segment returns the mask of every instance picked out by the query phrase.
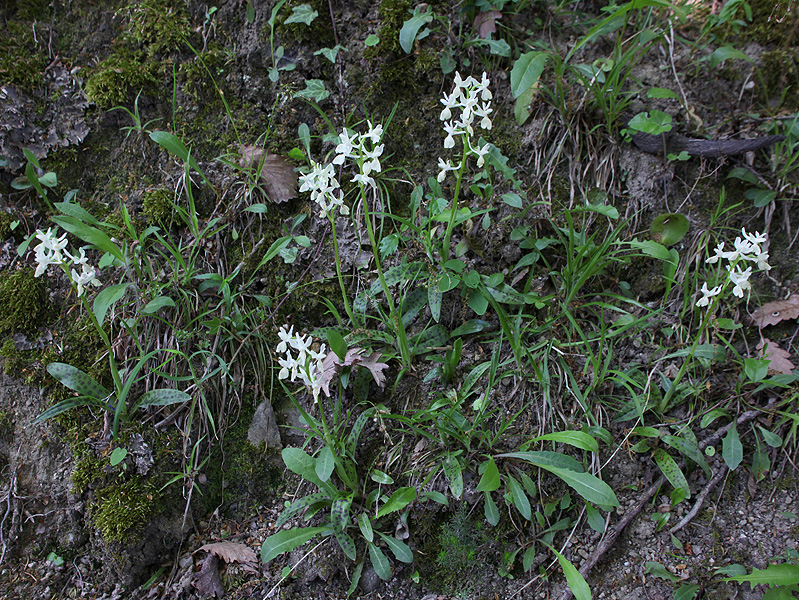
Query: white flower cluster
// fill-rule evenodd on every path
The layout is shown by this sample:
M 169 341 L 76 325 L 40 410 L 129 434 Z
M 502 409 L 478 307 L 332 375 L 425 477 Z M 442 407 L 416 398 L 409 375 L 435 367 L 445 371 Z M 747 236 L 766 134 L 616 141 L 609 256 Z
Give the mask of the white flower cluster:
M 752 262 L 760 270 L 770 270 L 771 266 L 768 264 L 769 256 L 768 252 L 763 250 L 761 245 L 767 241 L 767 236 L 758 232 L 748 233 L 743 227 L 742 232 L 743 238 L 736 237 L 731 251 L 725 251 L 723 241 L 714 250 L 714 255 L 707 258 L 705 262 L 713 264 L 723 260 L 729 261 L 726 267 L 730 282 L 733 283 L 733 294 L 739 298 L 743 297 L 745 291 L 751 289 L 749 279 L 753 271 L 752 265 L 743 270 L 740 262 Z M 723 285 L 718 285 L 710 290 L 705 282 L 701 290 L 703 296 L 695 303 L 699 307 L 709 306 L 712 298 L 722 293 Z
M 477 166 L 483 167 L 486 155 L 490 149 L 490 144 L 480 146 L 473 142 L 474 130 L 473 122 L 476 118 L 480 119 L 479 125 L 480 129 L 489 130 L 493 127 L 489 116 L 492 111 L 491 104 L 492 94 L 488 87 L 489 81 L 484 71 L 481 82 L 470 76 L 464 80 L 457 71 L 455 77 L 455 87 L 450 95 L 445 94 L 441 101 L 444 107 L 440 115 L 446 135 L 443 148 L 448 149 L 455 147 L 455 136 L 462 137 L 465 151 L 478 157 Z M 439 158 L 438 166 L 441 170 L 437 178 L 438 182 L 443 182 L 448 171 L 458 170 L 459 165 L 453 166 L 450 161 Z M 453 109 L 461 109 L 459 120 L 454 120 L 452 114 Z
M 335 176 L 333 164 L 324 166 L 312 160 L 312 171 L 299 177 L 301 183 L 300 192 L 311 191 L 311 199 L 318 204 L 321 209 L 319 216 L 324 218 L 334 207 L 339 207 L 341 213 L 345 215 L 349 213 L 348 207 L 344 205 L 339 183 Z
M 364 134 L 355 133 L 351 135 L 345 128 L 340 135 L 340 142 L 335 148 L 336 156 L 332 162 L 337 165 L 342 165 L 347 158 L 353 159 L 359 167 L 360 172 L 353 177 L 353 181 L 371 185 L 374 189 L 378 186 L 370 174 L 381 172 L 382 167 L 379 159 L 384 150 L 384 144 L 380 143 L 383 135 L 383 127 L 379 123 L 376 127 L 368 120 L 368 131 Z
M 310 335 L 294 334 L 292 325 L 289 329 L 284 325 L 278 333 L 280 341 L 276 349 L 278 353 L 285 354 L 285 358 L 281 358 L 277 361 L 281 367 L 279 374 L 279 379 L 289 379 L 293 382 L 298 378 L 310 389 L 316 402 L 322 385 L 323 370 L 323 361 L 326 355 L 326 348 L 323 343 L 318 351 L 314 351 L 311 347 L 313 341 Z M 292 355 L 292 348 L 297 351 L 296 357 Z
M 97 270 L 89 265 L 84 249 L 80 249 L 78 257 L 72 254 L 66 250 L 67 242 L 65 233 L 58 238 L 58 231 L 48 227 L 47 233 L 37 229 L 36 238 L 41 241 L 34 249 L 37 266 L 35 273 L 36 278 L 41 276 L 50 265 L 59 265 L 68 273 L 72 280 L 76 284 L 78 296 L 81 296 L 89 285 L 98 286 L 102 285 L 97 276 Z M 80 274 L 74 267 L 80 266 L 82 268 Z

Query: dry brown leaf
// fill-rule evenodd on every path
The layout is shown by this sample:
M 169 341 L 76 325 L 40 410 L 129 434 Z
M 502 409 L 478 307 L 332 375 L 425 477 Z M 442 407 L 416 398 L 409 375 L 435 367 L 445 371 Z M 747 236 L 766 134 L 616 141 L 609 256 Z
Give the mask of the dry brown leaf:
M 780 347 L 775 343 L 766 338 L 764 338 L 757 346 L 759 357 L 770 360 L 768 372 L 783 374 L 791 374 L 795 367 L 790 360 L 790 353 Z
M 796 319 L 799 315 L 799 294 L 793 294 L 788 299 L 766 303 L 752 313 L 752 318 L 757 325 L 761 328 L 770 325 L 777 324 L 783 320 Z
M 267 153 L 263 148 L 251 145 L 242 145 L 240 149 L 241 157 L 239 164 L 243 167 L 260 168 L 260 177 L 265 183 L 267 195 L 274 203 L 281 203 L 297 197 L 297 188 L 298 178 L 293 166 L 280 156 Z
M 218 569 L 218 559 L 214 554 L 210 554 L 203 560 L 201 568 L 199 572 L 194 573 L 194 580 L 192 584 L 197 590 L 200 597 L 205 598 L 211 597 L 218 598 L 222 598 L 225 594 L 225 592 Z
M 338 357 L 334 351 L 330 350 L 323 361 L 322 366 L 321 390 L 325 393 L 326 397 L 330 397 L 330 393 L 329 386 L 333 379 L 341 370 L 345 366 L 361 366 L 367 368 L 371 373 L 378 386 L 382 387 L 385 380 L 385 375 L 381 372 L 389 367 L 388 363 L 379 362 L 381 355 L 379 352 L 375 352 L 367 357 L 363 356 L 364 349 L 356 348 L 349 348 L 343 362 Z
M 475 17 L 473 25 L 478 32 L 478 37 L 485 39 L 489 39 L 492 34 L 496 32 L 496 21 L 502 17 L 502 14 L 499 10 L 493 9 L 492 10 L 480 12 Z
M 241 543 L 226 541 L 210 543 L 201 546 L 197 551 L 204 551 L 215 555 L 222 559 L 227 563 L 235 562 L 242 563 L 254 563 L 256 560 L 255 552 L 249 547 Z

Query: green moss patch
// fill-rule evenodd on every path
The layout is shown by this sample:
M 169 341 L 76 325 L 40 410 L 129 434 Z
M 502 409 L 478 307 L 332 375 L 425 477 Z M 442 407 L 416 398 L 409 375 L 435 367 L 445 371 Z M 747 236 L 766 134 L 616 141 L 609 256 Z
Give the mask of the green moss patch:
M 52 321 L 55 315 L 54 305 L 50 301 L 46 281 L 40 278 L 36 278 L 32 269 L 24 268 L 10 273 L 0 273 L 0 334 L 8 334 L 20 332 L 29 334 L 46 325 Z

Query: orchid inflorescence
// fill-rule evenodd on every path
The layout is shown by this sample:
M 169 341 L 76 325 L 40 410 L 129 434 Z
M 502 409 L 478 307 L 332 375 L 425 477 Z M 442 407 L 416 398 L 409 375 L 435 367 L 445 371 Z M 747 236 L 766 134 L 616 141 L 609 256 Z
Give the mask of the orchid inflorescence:
M 448 149 L 455 147 L 455 139 L 458 135 L 463 141 L 465 153 L 478 156 L 477 167 L 483 167 L 486 155 L 490 149 L 490 144 L 480 145 L 472 139 L 474 135 L 474 118 L 480 118 L 479 127 L 485 130 L 489 130 L 493 127 L 489 115 L 493 110 L 491 106 L 492 92 L 488 89 L 489 81 L 484 71 L 481 82 L 470 76 L 464 80 L 457 71 L 455 77 L 455 86 L 451 94 L 445 94 L 441 101 L 444 107 L 440 115 L 446 135 L 443 148 Z M 452 165 L 450 161 L 439 158 L 438 165 L 441 170 L 437 178 L 439 183 L 443 182 L 448 171 L 454 171 L 459 169 L 460 165 Z M 451 112 L 455 109 L 460 109 L 461 113 L 459 120 L 454 120 Z
M 316 401 L 322 388 L 324 371 L 323 362 L 327 353 L 323 343 L 317 352 L 312 347 L 313 341 L 311 336 L 293 332 L 293 324 L 290 328 L 284 324 L 278 334 L 280 341 L 276 349 L 278 353 L 286 355 L 278 360 L 281 369 L 278 375 L 280 379 L 288 379 L 293 382 L 299 378 L 302 383 L 311 390 Z M 297 350 L 297 356 L 292 356 L 292 349 Z
M 727 261 L 726 269 L 728 274 L 729 280 L 733 285 L 733 294 L 741 299 L 744 295 L 744 291 L 752 289 L 749 280 L 753 272 L 753 266 L 749 266 L 745 269 L 741 268 L 741 263 L 749 262 L 754 263 L 758 270 L 770 270 L 771 266 L 768 264 L 769 256 L 768 252 L 763 250 L 762 246 L 767 240 L 767 236 L 758 232 L 748 233 L 743 227 L 741 237 L 736 237 L 733 246 L 733 250 L 725 251 L 723 241 L 714 249 L 714 255 L 707 258 L 706 262 L 712 264 L 718 263 L 721 259 Z M 709 306 L 712 298 L 721 294 L 726 282 L 709 289 L 706 282 L 701 288 L 702 296 L 695 304 L 699 307 Z
M 97 276 L 97 270 L 88 264 L 88 259 L 85 254 L 85 250 L 81 248 L 77 256 L 66 250 L 67 245 L 66 232 L 59 238 L 57 229 L 48 228 L 46 232 L 37 229 L 36 238 L 41 241 L 34 249 L 37 266 L 35 273 L 36 278 L 41 276 L 51 264 L 61 266 L 75 284 L 78 296 L 82 296 L 89 285 L 98 286 L 102 285 Z M 82 267 L 79 273 L 74 267 L 78 266 Z

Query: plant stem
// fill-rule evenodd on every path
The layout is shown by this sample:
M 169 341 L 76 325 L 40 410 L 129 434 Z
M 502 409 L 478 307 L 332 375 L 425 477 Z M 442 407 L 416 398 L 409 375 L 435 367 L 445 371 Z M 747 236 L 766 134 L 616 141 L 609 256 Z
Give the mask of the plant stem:
M 387 300 L 389 309 L 389 316 L 392 322 L 391 324 L 398 339 L 401 358 L 403 368 L 409 368 L 411 363 L 411 354 L 406 332 L 401 319 L 398 314 L 388 285 L 384 276 L 379 256 L 379 249 L 374 233 L 367 201 L 365 184 L 359 182 L 359 186 L 367 229 L 368 234 L 371 245 L 381 287 Z
M 339 255 L 339 249 L 337 241 L 337 236 L 335 223 L 334 210 L 330 210 L 327 215 L 331 225 L 334 247 L 335 261 L 335 265 L 341 291 L 345 309 L 350 321 L 351 325 L 355 327 L 356 323 L 348 298 L 348 295 L 344 284 L 341 269 Z
M 442 253 L 443 262 L 447 262 L 449 258 L 450 240 L 452 231 L 454 227 L 457 211 L 459 194 L 463 175 L 466 163 L 467 153 L 465 147 L 456 179 L 456 185 L 452 203 L 452 207 L 450 217 L 445 234 L 443 242 Z

